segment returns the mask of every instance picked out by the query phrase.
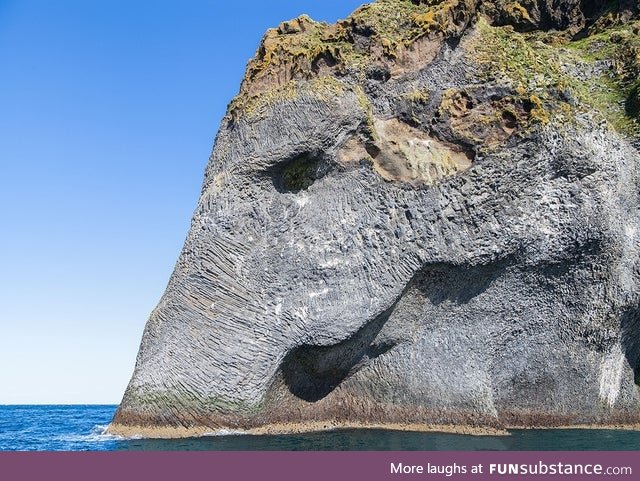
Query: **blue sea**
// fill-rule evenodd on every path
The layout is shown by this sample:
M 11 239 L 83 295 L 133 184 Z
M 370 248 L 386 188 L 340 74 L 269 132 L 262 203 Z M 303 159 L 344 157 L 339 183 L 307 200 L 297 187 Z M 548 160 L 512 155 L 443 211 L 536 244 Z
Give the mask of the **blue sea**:
M 640 432 L 635 431 L 589 430 L 514 430 L 507 436 L 474 436 L 439 433 L 420 433 L 383 430 L 348 429 L 327 432 L 289 435 L 224 435 L 174 440 L 127 439 L 103 433 L 114 414 L 117 405 L 8 405 L 0 407 L 0 451 L 45 451 L 191 450 L 414 450 L 640 450 Z

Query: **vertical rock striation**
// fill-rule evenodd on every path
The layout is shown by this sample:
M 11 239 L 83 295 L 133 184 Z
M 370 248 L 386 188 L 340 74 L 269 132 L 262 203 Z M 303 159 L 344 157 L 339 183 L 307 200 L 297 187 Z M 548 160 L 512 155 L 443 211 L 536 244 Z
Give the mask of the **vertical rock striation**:
M 220 127 L 187 239 L 166 290 L 145 329 L 133 376 L 109 431 L 116 433 L 173 436 L 203 433 L 220 429 L 309 428 L 343 425 L 446 425 L 479 427 L 634 424 L 640 422 L 640 336 L 638 176 L 637 79 L 640 68 L 638 5 L 631 1 L 618 2 L 462 0 L 427 1 L 378 0 L 332 26 L 302 16 L 267 32 Z

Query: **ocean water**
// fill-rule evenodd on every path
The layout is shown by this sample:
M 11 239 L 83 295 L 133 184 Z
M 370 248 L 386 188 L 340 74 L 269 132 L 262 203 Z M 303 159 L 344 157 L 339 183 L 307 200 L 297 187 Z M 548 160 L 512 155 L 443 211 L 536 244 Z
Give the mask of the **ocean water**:
M 352 429 L 309 434 L 259 436 L 247 435 L 223 435 L 175 440 L 127 439 L 105 434 L 104 430 L 110 421 L 117 406 L 112 405 L 96 406 L 63 405 L 39 406 L 0 406 L 0 451 L 10 451 L 46 450 L 50 451 L 123 450 L 551 450 L 640 450 L 640 432 L 632 431 L 592 430 L 514 430 L 507 436 L 474 436 L 438 433 L 419 433 L 384 430 L 372 430 Z

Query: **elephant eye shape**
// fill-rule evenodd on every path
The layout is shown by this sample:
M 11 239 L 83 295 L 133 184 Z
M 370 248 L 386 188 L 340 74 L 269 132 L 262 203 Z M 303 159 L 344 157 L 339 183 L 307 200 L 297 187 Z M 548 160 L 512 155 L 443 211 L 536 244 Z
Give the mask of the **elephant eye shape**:
M 325 176 L 331 169 L 331 164 L 324 159 L 321 155 L 307 152 L 296 156 L 275 166 L 272 170 L 271 175 L 276 190 L 281 193 L 296 193 L 307 189 L 317 180 Z

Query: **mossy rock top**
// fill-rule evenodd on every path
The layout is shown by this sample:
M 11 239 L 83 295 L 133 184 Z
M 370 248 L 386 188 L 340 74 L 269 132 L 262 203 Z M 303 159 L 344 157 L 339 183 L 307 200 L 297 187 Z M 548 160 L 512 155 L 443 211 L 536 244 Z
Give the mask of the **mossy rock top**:
M 385 81 L 395 69 L 403 73 L 412 68 L 396 68 L 410 55 L 427 50 L 422 46 L 429 42 L 434 57 L 447 39 L 465 39 L 467 56 L 477 67 L 478 75 L 470 77 L 470 83 L 495 82 L 512 86 L 524 101 L 533 102 L 531 120 L 544 124 L 557 119 L 562 123 L 574 115 L 577 104 L 599 111 L 619 132 L 635 135 L 638 129 L 633 85 L 640 71 L 640 45 L 637 4 L 623 2 L 602 2 L 586 7 L 573 0 L 565 0 L 552 7 L 540 0 L 380 0 L 359 8 L 348 17 L 332 25 L 314 21 L 305 14 L 266 32 L 255 56 L 249 63 L 238 95 L 230 105 L 230 113 L 254 112 L 256 107 L 297 96 L 297 81 L 312 81 L 325 91 L 324 83 L 316 79 L 332 78 L 340 91 L 345 89 L 343 78 L 362 83 L 370 71 L 380 71 Z M 471 27 L 473 34 L 463 36 Z

